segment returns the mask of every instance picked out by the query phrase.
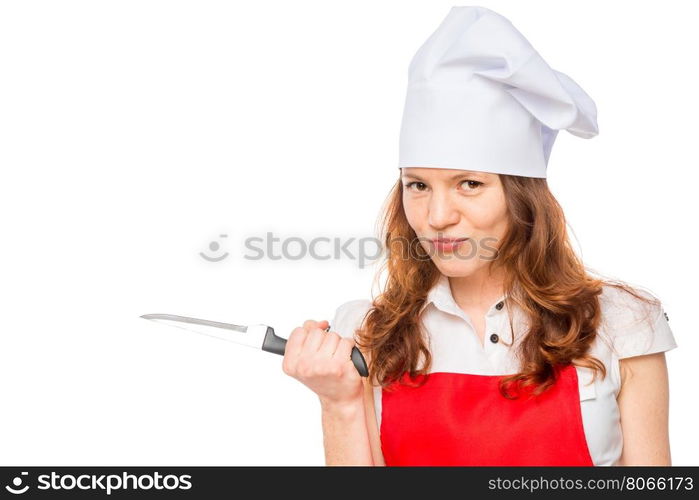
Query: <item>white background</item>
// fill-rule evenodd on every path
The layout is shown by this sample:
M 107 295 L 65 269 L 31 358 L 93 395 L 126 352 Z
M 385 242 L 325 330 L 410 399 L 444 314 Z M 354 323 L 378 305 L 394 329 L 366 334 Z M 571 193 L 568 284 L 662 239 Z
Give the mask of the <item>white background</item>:
M 245 238 L 254 236 L 351 238 L 376 236 L 376 217 L 397 175 L 398 135 L 410 59 L 454 4 L 436 1 L 274 2 L 142 1 L 7 1 L 0 6 L 0 208 L 2 231 L 0 282 L 1 339 L 0 350 L 0 461 L 1 465 L 318 465 L 324 464 L 319 406 L 316 395 L 281 371 L 281 357 L 142 320 L 140 314 L 165 312 L 243 324 L 266 323 L 285 337 L 306 319 L 331 319 L 337 307 L 348 299 L 371 298 L 375 267 L 360 268 L 353 260 L 246 260 Z M 553 68 L 568 74 L 592 96 L 598 106 L 600 135 L 589 141 L 560 132 L 549 163 L 549 181 L 568 218 L 574 241 L 589 268 L 652 291 L 662 299 L 679 346 L 670 353 L 672 456 L 675 465 L 697 464 L 697 279 L 696 254 L 698 103 L 695 48 L 699 43 L 691 2 L 492 1 L 482 4 L 508 17 Z M 216 264 L 200 258 L 212 240 L 231 255 Z

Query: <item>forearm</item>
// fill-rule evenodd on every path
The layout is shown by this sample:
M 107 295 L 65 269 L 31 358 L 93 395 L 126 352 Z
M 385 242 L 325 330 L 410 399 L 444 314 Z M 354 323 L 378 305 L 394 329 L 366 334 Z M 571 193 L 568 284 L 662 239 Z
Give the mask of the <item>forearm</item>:
M 340 406 L 321 403 L 323 435 L 326 465 L 374 465 L 373 462 L 365 416 L 364 402 L 360 399 L 356 403 Z

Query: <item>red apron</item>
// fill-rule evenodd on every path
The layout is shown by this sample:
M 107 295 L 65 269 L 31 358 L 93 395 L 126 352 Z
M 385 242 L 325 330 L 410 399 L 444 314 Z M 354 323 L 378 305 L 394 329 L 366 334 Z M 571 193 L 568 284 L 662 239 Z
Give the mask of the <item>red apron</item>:
M 586 441 L 581 414 L 577 372 L 573 364 L 558 370 L 559 377 L 555 384 L 542 394 L 529 400 L 524 390 L 520 399 L 510 400 L 503 397 L 498 390 L 498 381 L 505 375 L 493 376 L 440 372 L 431 373 L 423 387 L 411 388 L 394 382 L 395 392 L 382 391 L 382 410 L 380 436 L 386 466 L 464 466 L 468 465 L 499 466 L 594 466 Z M 402 379 L 409 381 L 406 371 Z M 423 376 L 412 380 L 420 381 Z

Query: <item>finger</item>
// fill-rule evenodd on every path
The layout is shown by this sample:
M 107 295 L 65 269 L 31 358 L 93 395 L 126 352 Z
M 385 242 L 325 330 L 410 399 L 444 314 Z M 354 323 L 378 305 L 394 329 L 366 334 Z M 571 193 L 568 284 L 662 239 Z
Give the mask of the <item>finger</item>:
M 355 347 L 355 343 L 353 339 L 345 338 L 341 338 L 333 355 L 334 358 L 340 359 L 344 361 L 350 359 L 353 347 Z
M 302 327 L 297 327 L 292 331 L 287 340 L 285 348 L 285 356 L 287 353 L 291 357 L 298 356 L 302 349 L 308 334 L 308 331 Z
M 318 350 L 318 354 L 320 354 L 328 358 L 332 358 L 334 353 L 336 350 L 341 339 L 337 333 L 331 332 L 324 332 L 321 345 Z
M 305 328 L 308 330 L 309 330 L 318 326 L 318 322 L 314 320 L 309 319 L 309 320 L 304 321 L 303 326 Z
M 306 320 L 303 325 L 303 327 L 309 330 L 313 328 L 319 328 L 323 330 L 324 330 L 329 327 L 329 322 L 326 320 L 317 321 L 313 320 Z
M 312 353 L 316 353 L 320 347 L 322 342 L 325 335 L 325 332 L 319 328 L 314 327 L 307 331 L 306 340 L 302 349 L 306 352 Z

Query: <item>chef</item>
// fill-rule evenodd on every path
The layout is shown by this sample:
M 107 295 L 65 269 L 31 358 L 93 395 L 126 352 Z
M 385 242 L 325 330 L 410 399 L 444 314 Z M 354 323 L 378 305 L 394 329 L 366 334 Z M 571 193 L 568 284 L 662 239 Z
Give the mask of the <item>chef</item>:
M 327 464 L 416 465 L 637 465 L 670 464 L 667 422 L 668 386 L 664 352 L 677 346 L 661 303 L 651 292 L 591 273 L 571 249 L 564 214 L 546 184 L 547 167 L 556 134 L 563 129 L 580 138 L 597 136 L 596 104 L 571 77 L 552 69 L 508 19 L 484 7 L 454 7 L 411 60 L 399 148 L 399 177 L 385 209 L 382 240 L 387 243 L 386 283 L 376 298 L 351 300 L 337 308 L 328 333 L 321 332 L 328 323 L 309 320 L 290 334 L 283 368 L 317 393 L 321 401 Z M 369 362 L 370 378 L 361 379 L 346 356 L 355 344 Z

